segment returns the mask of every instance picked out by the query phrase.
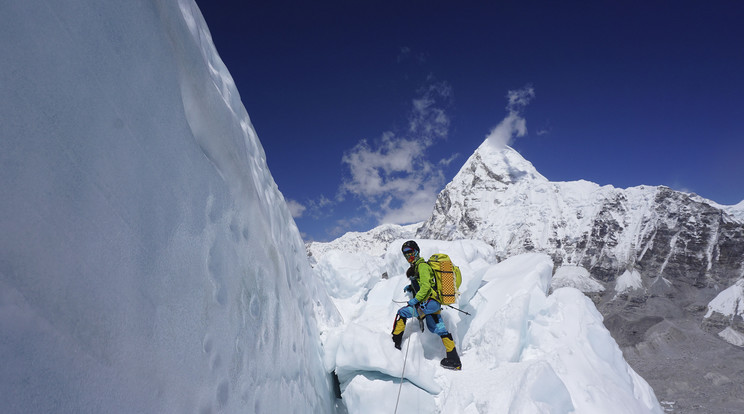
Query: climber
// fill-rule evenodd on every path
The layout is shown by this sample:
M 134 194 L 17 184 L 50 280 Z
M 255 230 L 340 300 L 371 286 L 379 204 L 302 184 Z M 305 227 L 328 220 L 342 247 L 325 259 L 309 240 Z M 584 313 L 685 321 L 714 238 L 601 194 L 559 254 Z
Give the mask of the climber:
M 446 357 L 441 360 L 441 366 L 448 369 L 461 370 L 461 364 L 452 335 L 446 329 L 441 313 L 441 304 L 433 298 L 433 284 L 435 284 L 434 273 L 428 263 L 420 257 L 420 249 L 415 241 L 409 240 L 402 245 L 402 253 L 410 265 L 406 273 L 411 283 L 404 288 L 404 292 L 413 294 L 413 298 L 408 301 L 408 305 L 399 309 L 396 316 L 392 333 L 392 339 L 396 348 L 401 349 L 402 338 L 405 328 L 407 319 L 421 314 L 425 317 L 427 328 L 432 332 L 440 336 L 446 351 Z

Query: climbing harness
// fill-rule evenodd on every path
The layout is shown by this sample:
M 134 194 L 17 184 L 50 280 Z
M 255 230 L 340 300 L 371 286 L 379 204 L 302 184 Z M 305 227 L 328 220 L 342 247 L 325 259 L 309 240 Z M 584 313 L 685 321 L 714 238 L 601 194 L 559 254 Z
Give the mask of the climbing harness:
M 417 314 L 417 318 L 421 332 L 424 332 L 424 320 L 426 316 L 426 315 L 418 303 L 414 308 L 416 310 Z M 407 304 L 409 302 L 403 301 L 397 301 L 393 300 L 394 303 L 405 303 Z
M 471 314 L 463 310 L 450 305 L 443 305 L 458 311 L 467 315 L 472 316 Z M 405 301 L 397 301 L 393 300 L 392 302 L 402 304 L 406 304 L 409 302 Z

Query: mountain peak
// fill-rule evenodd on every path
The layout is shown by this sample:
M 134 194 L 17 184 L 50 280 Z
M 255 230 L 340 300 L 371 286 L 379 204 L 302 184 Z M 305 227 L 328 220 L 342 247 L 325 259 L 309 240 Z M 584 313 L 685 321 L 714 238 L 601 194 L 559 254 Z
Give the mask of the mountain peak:
M 485 140 L 476 150 L 466 162 L 453 180 L 455 182 L 470 181 L 471 185 L 487 177 L 505 186 L 516 182 L 537 180 L 544 182 L 549 181 L 537 171 L 534 166 L 511 147 L 494 145 L 489 140 Z

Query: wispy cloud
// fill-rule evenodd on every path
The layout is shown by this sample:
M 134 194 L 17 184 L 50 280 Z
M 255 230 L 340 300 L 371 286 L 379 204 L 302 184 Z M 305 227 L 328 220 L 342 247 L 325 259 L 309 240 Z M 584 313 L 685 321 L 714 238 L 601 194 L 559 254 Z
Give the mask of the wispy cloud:
M 292 199 L 287 199 L 287 204 L 293 217 L 293 218 L 310 217 L 316 219 L 323 217 L 326 217 L 332 214 L 332 208 L 334 202 L 322 194 L 315 199 L 309 199 L 305 200 L 304 204 Z
M 351 217 L 344 215 L 337 218 L 333 226 L 325 231 L 328 235 L 336 237 L 357 226 L 386 223 L 407 224 L 430 218 L 438 194 L 445 183 L 444 169 L 458 158 L 460 154 L 452 154 L 445 158 L 437 160 L 431 158 L 431 147 L 446 140 L 450 130 L 451 121 L 448 111 L 453 99 L 452 87 L 447 82 L 437 82 L 430 77 L 426 85 L 418 90 L 412 101 L 404 130 L 383 132 L 377 139 L 362 139 L 343 154 L 342 161 L 345 172 L 337 193 L 333 199 L 321 196 L 314 200 L 306 200 L 304 204 L 291 200 L 287 201 L 294 217 L 309 217 L 315 219 L 326 219 L 339 213 L 333 211 L 341 208 L 342 203 L 351 204 L 358 213 Z M 513 139 L 527 133 L 526 122 L 522 115 L 523 110 L 535 96 L 534 89 L 529 85 L 524 88 L 507 92 L 507 116 L 491 130 L 487 138 L 489 142 L 500 147 L 510 144 Z
M 345 218 L 339 219 L 335 222 L 335 226 L 327 230 L 327 234 L 336 237 L 340 236 L 344 234 L 349 231 L 349 229 L 354 227 L 358 225 L 363 225 L 365 220 L 364 218 L 360 217 L 355 217 L 347 219 Z
M 419 64 L 423 64 L 427 61 L 427 57 L 425 53 L 414 53 L 411 48 L 407 46 L 399 47 L 399 52 L 396 59 L 398 64 L 404 62 L 411 60 Z
M 399 53 L 397 57 L 397 62 L 399 63 L 404 61 L 410 58 L 412 52 L 411 51 L 410 47 L 404 46 L 405 47 L 400 47 Z
M 451 162 L 452 158 L 434 162 L 428 158 L 428 149 L 437 142 L 446 139 L 450 126 L 450 119 L 446 111 L 452 99 L 452 89 L 446 82 L 431 82 L 419 90 L 418 96 L 412 100 L 411 110 L 408 119 L 408 129 L 400 133 L 388 131 L 375 141 L 362 140 L 343 155 L 342 162 L 348 169 L 348 175 L 342 184 L 340 190 L 340 195 L 350 194 L 362 201 L 364 209 L 380 223 L 391 223 L 406 224 L 425 219 L 429 216 L 438 192 L 443 184 L 444 176 L 438 165 Z
M 298 218 L 302 217 L 303 214 L 306 209 L 306 207 L 300 203 L 295 200 L 291 199 L 287 199 L 286 201 L 293 218 Z
M 502 148 L 512 143 L 514 138 L 524 136 L 527 132 L 526 121 L 522 116 L 522 112 L 535 95 L 534 89 L 530 84 L 519 90 L 509 91 L 507 95 L 508 103 L 506 108 L 508 112 L 507 116 L 497 125 L 491 130 L 486 139 L 492 145 L 498 148 Z

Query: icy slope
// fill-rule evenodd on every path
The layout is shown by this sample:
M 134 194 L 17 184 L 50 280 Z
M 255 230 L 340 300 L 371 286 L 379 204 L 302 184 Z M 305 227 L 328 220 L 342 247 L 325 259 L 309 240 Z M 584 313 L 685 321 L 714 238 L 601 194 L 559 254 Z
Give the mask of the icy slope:
M 648 384 L 627 365 L 617 345 L 603 325 L 602 318 L 590 300 L 574 288 L 560 288 L 548 296 L 553 263 L 545 254 L 522 254 L 496 264 L 494 249 L 482 242 L 417 240 L 424 256 L 445 251 L 463 271 L 462 295 L 457 306 L 469 312 L 471 317 L 445 307 L 443 316 L 461 354 L 464 369 L 459 372 L 444 370 L 438 365 L 445 352 L 439 337 L 427 331 L 422 333 L 416 321 L 408 321 L 402 352 L 394 349 L 390 336 L 395 312 L 406 298 L 401 289 L 408 283 L 404 273 L 407 265 L 398 250 L 405 238 L 389 244 L 384 260 L 389 279 L 379 279 L 379 268 L 372 269 L 364 276 L 350 275 L 349 270 L 364 252 L 349 252 L 320 258 L 328 265 L 316 269 L 330 285 L 356 285 L 358 291 L 353 302 L 337 295 L 332 297 L 344 319 L 343 324 L 322 329 L 327 368 L 336 370 L 341 383 L 343 399 L 350 413 L 389 413 L 394 412 L 399 386 L 402 390 L 397 412 L 519 413 L 662 413 L 662 409 Z M 399 380 L 405 363 L 403 387 Z M 358 266 L 356 272 L 365 273 L 364 266 Z
M 324 369 L 313 308 L 332 316 L 335 309 L 312 275 L 298 231 L 266 165 L 264 152 L 228 73 L 214 49 L 206 25 L 193 1 L 69 1 L 9 0 L 0 5 L 0 166 L 0 333 L 0 412 L 5 413 L 90 413 L 331 412 L 334 403 L 329 378 Z

